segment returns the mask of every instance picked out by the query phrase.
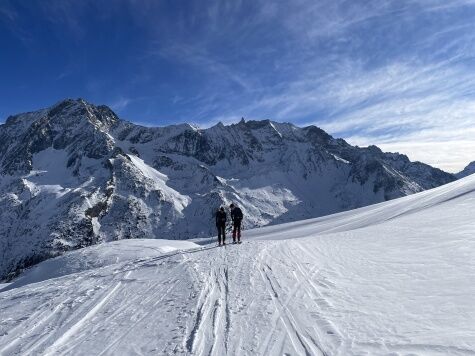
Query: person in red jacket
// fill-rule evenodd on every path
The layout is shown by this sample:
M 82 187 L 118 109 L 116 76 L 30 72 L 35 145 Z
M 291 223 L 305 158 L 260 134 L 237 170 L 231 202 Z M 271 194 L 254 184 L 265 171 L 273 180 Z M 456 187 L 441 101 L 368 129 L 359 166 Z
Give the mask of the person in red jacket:
M 232 203 L 230 206 L 231 212 L 231 219 L 233 223 L 233 242 L 235 245 L 236 241 L 236 236 L 237 238 L 237 243 L 241 243 L 241 223 L 243 218 L 243 214 L 241 209 Z

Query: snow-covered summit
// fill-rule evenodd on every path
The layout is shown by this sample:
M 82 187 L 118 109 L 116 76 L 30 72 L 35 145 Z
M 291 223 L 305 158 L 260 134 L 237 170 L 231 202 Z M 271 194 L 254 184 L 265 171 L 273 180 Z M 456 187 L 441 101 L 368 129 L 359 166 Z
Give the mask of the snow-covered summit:
M 244 228 L 249 228 L 316 217 L 373 204 L 439 186 L 454 180 L 455 176 L 421 163 L 411 161 L 404 155 L 383 152 L 373 145 L 367 148 L 353 147 L 343 140 L 335 138 L 315 126 L 301 128 L 291 124 L 265 120 L 261 121 L 243 120 L 236 124 L 220 125 L 205 129 L 186 124 L 152 128 L 140 126 L 120 119 L 107 106 L 95 106 L 81 99 L 60 101 L 50 108 L 11 117 L 0 128 L 0 246 L 3 255 L 0 264 L 0 279 L 13 275 L 22 268 L 67 251 L 102 242 L 132 238 L 184 239 L 209 236 L 214 233 L 213 215 L 217 207 L 236 202 L 245 213 Z
M 70 99 L 59 102 L 50 108 L 35 112 L 17 115 L 8 118 L 5 124 L 0 126 L 0 174 L 14 175 L 18 173 L 26 173 L 31 171 L 33 155 L 51 147 L 56 150 L 66 150 L 73 161 L 75 154 L 95 159 L 104 158 L 113 148 L 113 141 L 105 132 L 119 119 L 107 106 L 95 106 L 87 103 L 81 99 L 74 100 Z

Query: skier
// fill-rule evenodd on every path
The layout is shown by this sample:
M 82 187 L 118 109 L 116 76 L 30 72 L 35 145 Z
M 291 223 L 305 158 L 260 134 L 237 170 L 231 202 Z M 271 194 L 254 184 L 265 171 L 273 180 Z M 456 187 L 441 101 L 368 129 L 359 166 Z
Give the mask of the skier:
M 230 205 L 231 213 L 231 219 L 233 223 L 233 244 L 235 244 L 236 242 L 236 236 L 237 238 L 237 243 L 242 243 L 240 242 L 241 237 L 241 223 L 243 218 L 243 214 L 240 208 L 236 206 L 233 204 Z
M 218 246 L 225 245 L 225 231 L 227 216 L 224 207 L 219 207 L 221 208 L 217 210 L 216 215 L 216 226 L 218 230 Z

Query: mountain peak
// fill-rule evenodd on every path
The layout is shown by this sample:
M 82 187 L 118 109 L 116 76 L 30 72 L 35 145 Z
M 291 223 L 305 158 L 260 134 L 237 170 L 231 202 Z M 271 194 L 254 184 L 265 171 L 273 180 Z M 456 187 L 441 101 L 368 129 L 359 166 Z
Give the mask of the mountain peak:
M 80 98 L 75 99 L 67 98 L 56 103 L 50 107 L 35 111 L 22 113 L 8 117 L 5 123 L 7 125 L 14 125 L 18 124 L 29 125 L 39 120 L 46 120 L 43 122 L 48 122 L 52 119 L 59 119 L 63 118 L 69 120 L 87 119 L 89 121 L 94 124 L 105 125 L 109 127 L 118 120 L 117 115 L 108 107 L 104 105 L 96 106 Z
M 48 115 L 50 118 L 57 117 L 63 117 L 75 120 L 82 119 L 86 119 L 96 126 L 103 127 L 109 127 L 116 123 L 118 119 L 117 115 L 107 106 L 104 105 L 96 106 L 88 102 L 81 98 L 73 99 L 68 98 L 57 103 L 48 109 Z
M 473 161 L 467 165 L 462 171 L 454 175 L 459 179 L 475 173 L 475 161 Z
M 74 99 L 67 98 L 59 101 L 50 107 L 34 111 L 21 113 L 7 117 L 6 124 L 9 125 L 15 125 L 21 123 L 31 123 L 47 116 L 47 115 L 51 117 L 63 112 L 63 111 L 67 110 L 68 111 L 63 113 L 66 115 L 75 110 L 71 109 L 87 105 L 87 102 L 80 98 Z
M 55 116 L 59 114 L 69 114 L 79 110 L 85 110 L 89 105 L 87 102 L 80 98 L 76 99 L 69 99 L 69 98 L 60 101 L 53 105 L 53 106 L 49 108 L 49 112 L 50 116 Z
M 83 105 L 90 104 L 82 98 L 75 98 L 77 99 L 71 98 L 66 98 L 61 100 L 60 100 L 51 107 L 54 107 L 62 104 L 77 105 Z
M 326 144 L 333 141 L 335 139 L 325 131 L 322 129 L 314 125 L 309 125 L 311 126 L 304 127 L 303 129 L 307 137 L 313 142 L 320 144 Z

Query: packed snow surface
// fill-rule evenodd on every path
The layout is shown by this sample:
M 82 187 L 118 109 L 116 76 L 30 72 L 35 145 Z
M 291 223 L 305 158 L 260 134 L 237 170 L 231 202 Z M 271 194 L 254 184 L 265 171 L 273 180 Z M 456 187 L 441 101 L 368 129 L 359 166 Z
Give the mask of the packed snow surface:
M 475 218 L 475 175 L 432 190 L 384 203 L 340 214 L 244 232 L 242 245 L 218 247 L 203 240 L 200 247 L 191 242 L 144 240 L 132 240 L 109 243 L 74 252 L 40 264 L 0 291 L 0 355 L 340 355 L 475 355 Z

